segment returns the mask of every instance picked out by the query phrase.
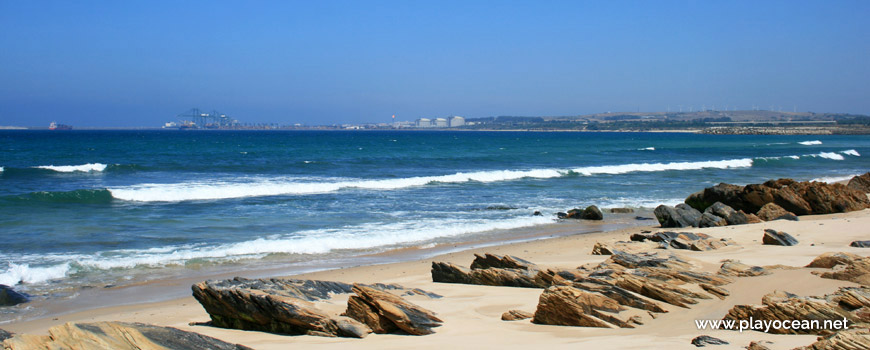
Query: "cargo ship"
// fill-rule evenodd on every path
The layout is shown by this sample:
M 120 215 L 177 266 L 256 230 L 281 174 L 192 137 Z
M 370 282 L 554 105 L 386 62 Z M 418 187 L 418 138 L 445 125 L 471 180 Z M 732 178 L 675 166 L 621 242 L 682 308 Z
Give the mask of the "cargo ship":
M 55 122 L 51 122 L 49 126 L 49 130 L 72 130 L 72 126 L 63 124 L 59 124 Z

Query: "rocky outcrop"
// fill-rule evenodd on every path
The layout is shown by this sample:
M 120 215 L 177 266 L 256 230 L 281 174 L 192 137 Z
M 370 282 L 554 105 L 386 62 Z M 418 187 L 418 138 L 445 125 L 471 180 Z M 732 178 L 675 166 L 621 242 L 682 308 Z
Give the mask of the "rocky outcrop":
M 539 299 L 539 303 L 532 322 L 540 324 L 609 328 L 619 327 L 624 328 L 635 328 L 630 323 L 617 317 L 616 313 L 625 309 L 614 300 L 597 293 L 593 293 L 569 286 L 554 286 L 544 290 Z
M 690 195 L 684 202 L 699 210 L 704 210 L 715 203 L 720 202 L 737 210 L 741 210 L 748 213 L 757 213 L 765 204 L 774 203 L 785 210 L 798 215 L 839 213 L 860 210 L 870 207 L 870 200 L 864 192 L 839 184 L 829 184 L 822 182 L 797 182 L 790 179 L 769 180 L 763 184 L 755 184 L 740 186 L 723 183 Z
M 870 193 L 870 172 L 854 177 L 847 183 L 847 187 L 858 191 L 864 193 Z
M 691 344 L 697 347 L 703 347 L 709 345 L 726 345 L 731 344 L 724 340 L 717 338 L 705 335 L 700 336 L 696 337 L 691 340 Z
M 2 345 L 2 341 L 10 338 L 14 335 L 13 334 L 9 332 L 2 329 L 0 329 L 0 345 Z
M 752 214 L 747 214 L 741 210 L 736 210 L 731 207 L 720 202 L 715 202 L 704 210 L 704 215 L 708 216 L 708 220 L 717 220 L 718 225 L 722 227 L 721 220 L 714 219 L 717 217 L 724 219 L 726 225 L 740 225 L 759 222 L 761 221 Z M 706 227 L 713 227 L 711 226 L 703 226 Z
M 253 280 L 236 278 L 231 280 L 201 282 L 192 286 L 193 296 L 205 309 L 211 317 L 211 324 L 218 327 L 297 335 L 302 334 L 363 338 L 372 330 L 350 318 L 331 316 L 316 308 L 310 301 L 327 298 L 330 293 L 346 293 L 350 286 L 342 283 L 321 281 L 269 279 Z
M 685 204 L 679 204 L 675 207 L 664 205 L 659 206 L 653 211 L 662 228 L 673 228 L 694 227 L 698 227 L 702 214 L 701 212 Z
M 751 277 L 771 274 L 764 267 L 758 266 L 749 266 L 738 261 L 729 259 L 724 261 L 717 273 L 724 276 L 747 277 Z
M 630 237 L 631 240 L 640 242 L 649 241 L 659 243 L 661 248 L 685 249 L 696 251 L 703 251 L 717 249 L 733 244 L 731 240 L 723 239 L 717 240 L 708 235 L 702 233 L 682 232 L 676 232 L 667 231 L 651 234 L 632 234 Z
M 26 295 L 16 292 L 15 290 L 8 286 L 0 284 L 0 306 L 13 306 L 19 304 L 28 302 L 28 299 Z
M 700 228 L 712 227 L 725 226 L 728 224 L 725 218 L 714 215 L 712 213 L 704 212 L 699 223 Z
M 469 269 L 445 262 L 433 262 L 431 271 L 433 282 L 467 284 L 497 286 L 505 286 L 531 288 L 545 288 L 550 285 L 541 285 L 536 282 L 537 270 L 503 268 Z
M 813 260 L 807 267 L 814 268 L 822 268 L 831 269 L 831 271 L 817 272 L 812 272 L 824 278 L 848 281 L 865 285 L 870 285 L 870 258 L 848 253 L 825 253 Z
M 630 208 L 611 208 L 609 209 L 610 213 L 624 214 L 627 213 L 634 213 L 634 209 Z
M 870 307 L 870 288 L 864 287 L 842 287 L 835 293 L 820 297 L 802 297 L 786 292 L 778 291 L 765 295 L 762 299 L 762 305 L 735 305 L 723 319 L 730 320 L 751 322 L 772 321 L 778 320 L 791 322 L 795 320 L 808 321 L 800 327 L 791 327 L 771 328 L 766 332 L 774 334 L 820 334 L 831 331 L 825 328 L 824 320 L 836 321 L 847 320 L 849 325 L 868 320 L 859 312 L 866 307 Z M 811 323 L 812 320 L 818 320 L 816 324 Z
M 865 248 L 870 248 L 870 240 L 867 240 L 863 241 L 854 241 L 850 243 L 851 248 L 852 247 Z
M 724 300 L 726 297 L 730 295 L 730 292 L 724 288 L 708 284 L 702 284 L 704 283 L 698 285 L 702 288 L 702 289 L 715 296 L 719 298 Z
M 510 310 L 502 314 L 501 320 L 506 321 L 515 321 L 529 319 L 535 316 L 532 313 L 520 310 Z
M 560 218 L 572 219 L 595 220 L 603 220 L 603 214 L 599 208 L 595 205 L 591 205 L 583 209 L 573 209 L 568 211 L 567 214 Z
M 376 333 L 389 333 L 400 330 L 413 335 L 424 335 L 434 333 L 432 328 L 440 326 L 443 321 L 431 311 L 409 302 L 396 295 L 358 284 L 354 284 L 352 289 L 357 295 L 349 297 L 347 310 L 345 314 L 349 317 L 366 325 Z
M 748 350 L 769 350 L 771 349 L 764 344 L 771 344 L 771 342 L 765 341 L 761 341 L 757 342 L 753 341 L 749 345 L 745 347 Z
M 594 255 L 611 255 L 614 253 L 614 249 L 613 249 L 606 245 L 599 242 L 596 242 L 596 243 L 593 247 L 591 254 Z
M 757 215 L 761 220 L 765 221 L 782 220 L 786 220 L 797 221 L 798 219 L 796 215 L 792 213 L 787 211 L 778 205 L 772 202 L 766 204 L 758 211 Z
M 853 328 L 842 330 L 827 336 L 821 337 L 814 343 L 805 347 L 800 347 L 793 350 L 861 350 L 870 349 L 870 330 L 866 326 L 861 328 Z
M 477 253 L 471 265 L 472 270 L 473 269 L 501 268 L 506 269 L 537 270 L 537 266 L 533 263 L 518 257 L 507 255 L 502 256 L 488 253 L 486 253 L 482 256 Z
M 765 229 L 762 241 L 764 245 L 769 245 L 792 246 L 799 244 L 798 240 L 793 237 L 789 234 L 785 232 L 781 231 L 777 231 L 770 229 Z
M 48 336 L 19 335 L 6 340 L 3 344 L 7 350 L 38 350 L 53 349 L 86 350 L 106 349 L 121 350 L 145 350 L 190 349 L 238 350 L 251 350 L 246 346 L 229 343 L 210 337 L 169 327 L 162 327 L 139 323 L 105 322 L 96 323 L 70 323 L 50 328 Z

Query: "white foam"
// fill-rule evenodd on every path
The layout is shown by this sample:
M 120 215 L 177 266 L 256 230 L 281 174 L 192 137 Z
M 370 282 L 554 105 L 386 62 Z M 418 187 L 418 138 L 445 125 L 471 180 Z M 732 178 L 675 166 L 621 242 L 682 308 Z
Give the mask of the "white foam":
M 8 267 L 5 271 L 0 272 L 0 284 L 11 286 L 21 283 L 28 283 L 28 284 L 44 282 L 65 277 L 70 270 L 70 264 L 64 263 L 47 267 L 31 267 L 27 264 L 20 264 L 10 263 Z
M 806 141 L 798 142 L 799 144 L 804 145 L 810 146 L 811 145 L 821 145 L 822 143 L 822 142 L 818 140 L 814 140 L 812 141 Z
M 4 167 L 0 167 L 0 172 L 3 172 L 4 171 Z
M 54 165 L 42 166 L 37 166 L 36 168 L 46 169 L 55 171 L 60 172 L 89 172 L 93 171 L 97 172 L 101 172 L 105 170 L 107 166 L 106 164 L 96 163 L 87 163 L 89 164 L 77 165 L 55 166 Z
M 643 150 L 654 151 L 655 149 L 655 147 L 645 147 L 647 148 L 642 148 L 638 150 Z
M 283 195 L 304 195 L 328 193 L 346 189 L 391 190 L 423 186 L 435 183 L 495 182 L 516 180 L 525 178 L 542 179 L 557 178 L 573 173 L 585 175 L 608 174 L 621 174 L 635 172 L 649 172 L 671 170 L 697 170 L 707 168 L 739 168 L 752 166 L 752 160 L 747 158 L 718 161 L 658 163 L 631 164 L 564 169 L 502 170 L 459 173 L 449 175 L 367 180 L 357 179 L 319 179 L 315 180 L 295 178 L 249 178 L 231 182 L 189 182 L 170 184 L 145 184 L 112 188 L 108 189 L 114 198 L 123 200 L 147 202 L 167 202 L 201 200 L 208 200 Z
M 834 160 L 842 160 L 846 159 L 841 155 L 833 152 L 822 152 L 816 155 L 811 155 L 811 156 L 824 158 Z
M 607 166 L 598 166 L 571 169 L 575 172 L 584 175 L 607 174 L 621 174 L 633 172 L 651 172 L 673 170 L 698 170 L 708 168 L 726 169 L 727 168 L 744 168 L 752 166 L 752 159 L 746 158 L 740 159 L 717 161 L 687 162 L 655 163 L 632 164 Z
M 795 160 L 800 159 L 800 156 L 794 155 L 790 155 L 792 156 L 786 156 L 786 158 L 797 159 Z
M 826 177 L 816 178 L 809 181 L 825 182 L 828 183 L 833 183 L 851 180 L 854 177 L 859 175 L 857 174 L 853 175 L 828 177 Z
M 849 149 L 851 150 L 841 151 L 840 153 L 853 156 L 860 157 L 860 153 L 853 149 Z

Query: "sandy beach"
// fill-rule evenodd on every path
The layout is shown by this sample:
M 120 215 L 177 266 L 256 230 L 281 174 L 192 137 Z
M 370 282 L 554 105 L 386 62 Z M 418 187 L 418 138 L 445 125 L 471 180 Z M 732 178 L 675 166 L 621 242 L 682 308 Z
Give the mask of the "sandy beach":
M 810 268 L 776 269 L 769 276 L 741 277 L 726 287 L 732 294 L 724 300 L 715 299 L 703 300 L 687 310 L 667 305 L 669 312 L 654 319 L 644 314 L 643 325 L 633 329 L 610 329 L 541 325 L 526 320 L 507 322 L 500 319 L 501 313 L 513 309 L 534 312 L 542 289 L 433 283 L 429 268 L 434 260 L 468 266 L 476 254 L 488 253 L 517 256 L 546 267 L 573 268 L 583 264 L 604 261 L 608 256 L 592 255 L 591 251 L 596 242 L 611 243 L 627 240 L 629 235 L 643 230 L 660 231 L 658 227 L 636 227 L 614 231 L 572 235 L 549 239 L 466 250 L 415 261 L 340 269 L 286 277 L 361 283 L 397 283 L 410 288 L 419 288 L 442 295 L 439 300 L 417 295 L 406 299 L 435 312 L 444 320 L 444 325 L 435 329 L 435 334 L 420 337 L 401 335 L 372 334 L 363 339 L 329 338 L 313 336 L 291 336 L 188 325 L 209 320 L 209 316 L 195 299 L 187 297 L 162 302 L 93 309 L 50 318 L 7 324 L 2 328 L 15 333 L 46 334 L 49 327 L 69 322 L 120 321 L 148 323 L 188 330 L 257 349 L 283 349 L 290 345 L 315 348 L 416 348 L 475 347 L 526 348 L 532 346 L 602 348 L 613 349 L 692 348 L 691 339 L 703 333 L 731 342 L 716 349 L 741 349 L 753 341 L 766 340 L 770 349 L 789 349 L 814 343 L 816 335 L 776 335 L 753 331 L 697 330 L 695 319 L 721 319 L 732 306 L 739 304 L 759 304 L 763 295 L 778 289 L 803 296 L 831 293 L 844 286 L 856 286 L 854 283 L 821 278 L 812 274 Z M 870 209 L 842 214 L 804 216 L 798 221 L 779 220 L 754 224 L 708 228 L 679 229 L 683 232 L 705 233 L 715 238 L 730 238 L 737 244 L 711 251 L 672 250 L 674 254 L 691 262 L 704 271 L 716 272 L 724 259 L 735 259 L 750 265 L 782 265 L 803 267 L 821 254 L 828 252 L 847 252 L 867 256 L 866 249 L 849 247 L 850 242 L 867 238 L 870 221 Z M 800 241 L 799 245 L 790 247 L 761 245 L 763 230 L 768 228 L 788 232 Z M 337 314 L 345 310 L 347 295 L 336 295 L 332 299 L 316 303 L 320 309 Z

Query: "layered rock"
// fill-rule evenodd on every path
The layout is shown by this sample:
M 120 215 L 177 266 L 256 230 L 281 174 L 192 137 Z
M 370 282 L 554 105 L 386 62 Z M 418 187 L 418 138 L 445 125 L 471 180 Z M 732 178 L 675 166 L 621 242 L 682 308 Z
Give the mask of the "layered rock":
M 733 244 L 731 240 L 723 239 L 717 240 L 703 233 L 679 232 L 673 232 L 668 231 L 664 232 L 658 232 L 654 234 L 634 234 L 629 238 L 633 241 L 650 241 L 659 243 L 662 248 L 686 249 L 696 251 L 703 251 L 717 249 Z
M 28 299 L 26 295 L 16 292 L 15 290 L 8 286 L 0 284 L 0 306 L 12 306 L 23 303 L 27 303 Z
M 870 248 L 870 240 L 866 240 L 862 241 L 854 241 L 850 243 L 851 248 L 852 247 L 865 248 Z
M 800 242 L 789 234 L 782 231 L 778 231 L 770 229 L 765 229 L 762 241 L 764 245 L 792 246 L 796 245 Z
M 762 305 L 735 305 L 724 318 L 724 320 L 747 321 L 773 321 L 777 320 L 791 322 L 795 320 L 807 321 L 806 327 L 772 328 L 766 332 L 777 334 L 820 334 L 831 331 L 824 328 L 824 320 L 835 321 L 846 320 L 850 324 L 867 321 L 859 311 L 866 307 L 870 307 L 870 288 L 864 287 L 842 287 L 835 293 L 827 295 L 821 298 L 815 297 L 802 297 L 782 291 L 778 291 L 765 295 L 762 299 Z M 818 320 L 817 325 L 810 322 L 814 320 Z
M 529 319 L 535 316 L 532 313 L 520 310 L 510 310 L 502 314 L 501 320 L 506 321 L 515 321 Z
M 700 336 L 696 337 L 691 340 L 691 344 L 697 347 L 703 347 L 709 345 L 726 345 L 731 344 L 724 340 L 710 336 L 704 335 Z
M 246 346 L 229 343 L 210 337 L 169 327 L 162 327 L 139 323 L 105 322 L 96 323 L 70 323 L 50 328 L 48 336 L 19 335 L 6 340 L 3 344 L 7 350 L 37 350 L 53 349 L 86 350 L 106 349 L 121 350 L 145 350 L 190 349 L 236 350 L 251 350 Z
M 211 324 L 218 327 L 297 335 L 301 334 L 363 338 L 372 331 L 364 325 L 350 318 L 331 316 L 316 308 L 310 301 L 327 298 L 330 293 L 344 293 L 349 290 L 350 285 L 334 282 L 287 280 L 276 279 L 264 280 L 252 280 L 238 278 L 231 280 L 201 282 L 192 286 L 194 298 L 199 301 L 211 317 Z
M 787 211 L 775 203 L 771 202 L 766 204 L 758 211 L 757 215 L 762 221 L 784 220 L 798 221 L 797 216 L 793 213 Z
M 818 341 L 805 347 L 797 348 L 793 350 L 861 350 L 870 349 L 870 329 L 864 328 L 853 328 L 839 331 L 830 335 L 824 337 L 820 337 Z
M 756 213 L 769 203 L 774 203 L 785 210 L 798 215 L 839 213 L 860 210 L 870 207 L 870 200 L 864 192 L 839 184 L 829 184 L 822 182 L 798 182 L 790 179 L 769 180 L 763 184 L 755 184 L 740 186 L 722 183 L 690 195 L 684 202 L 699 210 L 704 210 L 715 203 L 720 202 L 737 210 L 741 210 L 748 213 Z
M 357 295 L 349 297 L 347 310 L 345 314 L 349 317 L 366 325 L 376 333 L 389 333 L 400 330 L 413 335 L 424 335 L 434 333 L 432 328 L 440 326 L 443 321 L 431 311 L 409 302 L 396 295 L 355 283 L 352 289 Z
M 764 267 L 758 266 L 749 266 L 738 261 L 729 259 L 724 261 L 717 273 L 724 276 L 747 277 L 751 277 L 771 274 Z
M 824 278 L 848 281 L 865 285 L 870 285 L 870 258 L 848 253 L 825 253 L 813 260 L 807 267 L 814 268 L 824 268 L 831 269 L 831 271 L 819 272 L 812 272 Z
M 503 268 L 469 269 L 445 262 L 433 262 L 431 271 L 433 282 L 452 283 L 497 286 L 505 286 L 531 288 L 544 288 L 549 285 L 541 285 L 536 282 L 537 270 Z
M 593 293 L 569 286 L 554 286 L 544 290 L 539 299 L 539 303 L 532 322 L 540 324 L 611 328 L 613 327 L 630 328 L 635 328 L 625 320 L 620 319 L 614 314 L 625 309 L 614 300 L 597 293 Z

